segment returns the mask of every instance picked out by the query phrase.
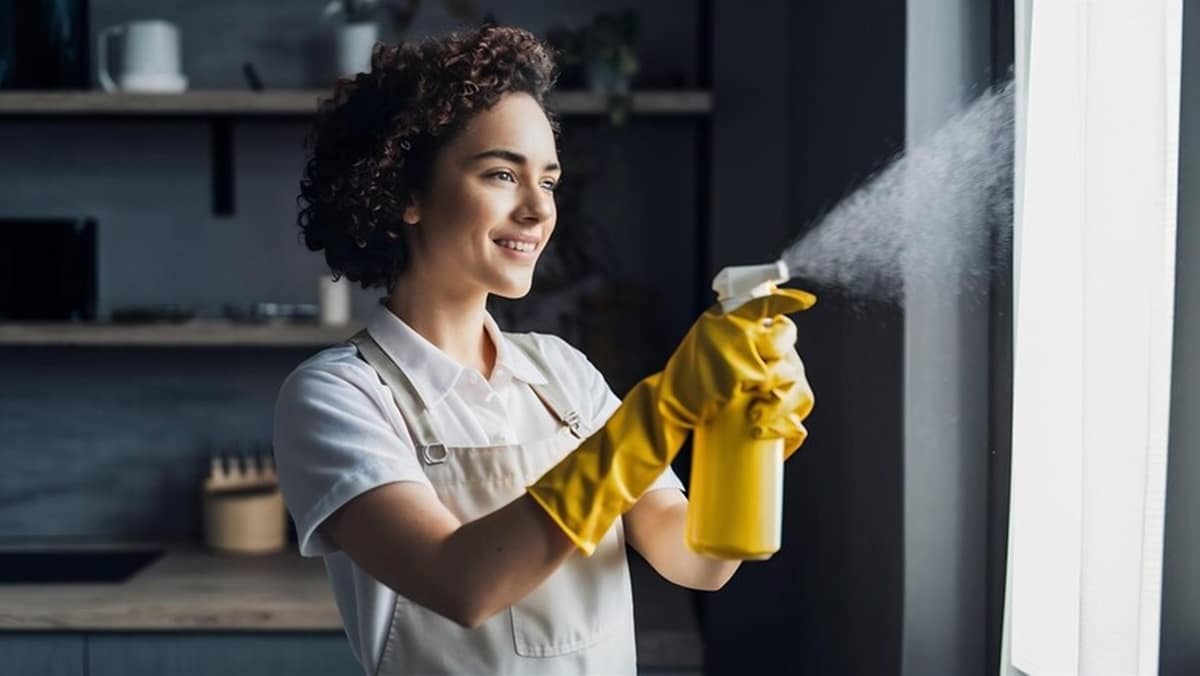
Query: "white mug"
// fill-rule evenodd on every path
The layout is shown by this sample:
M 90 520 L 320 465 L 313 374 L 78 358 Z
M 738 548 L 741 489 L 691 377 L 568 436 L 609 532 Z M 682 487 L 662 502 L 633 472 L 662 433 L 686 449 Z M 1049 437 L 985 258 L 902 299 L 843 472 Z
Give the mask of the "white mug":
M 180 71 L 180 39 L 178 29 L 170 22 L 159 20 L 140 20 L 108 27 L 100 32 L 97 39 L 98 80 L 106 91 L 155 92 L 176 93 L 187 89 L 187 79 Z M 115 81 L 108 68 L 109 38 L 122 33 L 121 50 L 121 60 L 122 72 L 116 76 Z
M 371 59 L 373 48 L 379 37 L 378 25 L 372 22 L 359 22 L 346 24 L 338 28 L 335 41 L 336 45 L 336 64 L 339 77 L 352 77 L 361 72 L 365 73 L 371 71 Z
M 348 324 L 351 318 L 351 298 L 349 282 L 343 277 L 335 282 L 331 274 L 325 273 L 319 276 L 319 324 L 327 326 L 336 326 Z

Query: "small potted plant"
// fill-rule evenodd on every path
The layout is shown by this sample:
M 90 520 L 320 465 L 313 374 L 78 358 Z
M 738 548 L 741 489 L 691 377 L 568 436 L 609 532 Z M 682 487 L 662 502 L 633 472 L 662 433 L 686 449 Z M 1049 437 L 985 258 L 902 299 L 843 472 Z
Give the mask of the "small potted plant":
M 396 39 L 404 35 L 420 9 L 421 0 L 330 0 L 324 9 L 321 19 L 327 21 L 339 16 L 344 18 L 335 35 L 337 72 L 339 76 L 352 76 L 357 73 L 369 71 L 371 54 L 375 44 L 380 38 L 379 25 L 374 17 L 381 13 L 388 15 Z M 444 4 L 452 15 L 460 19 L 469 19 L 475 14 L 472 0 L 442 0 Z
M 634 46 L 636 41 L 638 21 L 636 13 L 631 9 L 617 13 L 600 12 L 596 15 L 589 29 L 584 32 L 582 42 L 583 57 L 590 89 L 610 94 L 627 94 L 632 80 L 640 68 Z
M 595 15 L 590 25 L 574 30 L 561 26 L 555 26 L 548 31 L 546 39 L 560 51 L 560 66 L 563 72 L 565 87 L 580 79 L 588 89 L 607 96 L 610 119 L 616 126 L 626 122 L 631 109 L 630 86 L 640 67 L 635 49 L 638 26 L 638 15 L 633 9 L 619 12 L 600 12 Z

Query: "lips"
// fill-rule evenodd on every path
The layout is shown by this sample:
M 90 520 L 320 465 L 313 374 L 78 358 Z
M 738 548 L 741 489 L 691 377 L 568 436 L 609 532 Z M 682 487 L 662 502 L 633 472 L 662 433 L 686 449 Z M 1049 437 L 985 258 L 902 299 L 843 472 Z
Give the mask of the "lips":
M 499 238 L 494 240 L 497 245 L 510 250 L 522 253 L 532 253 L 536 251 L 538 247 L 538 241 L 521 238 Z
M 538 229 L 517 229 L 506 232 L 502 230 L 493 234 L 492 239 L 495 244 L 503 249 L 505 255 L 518 259 L 528 261 L 533 260 L 539 253 L 543 242 Z

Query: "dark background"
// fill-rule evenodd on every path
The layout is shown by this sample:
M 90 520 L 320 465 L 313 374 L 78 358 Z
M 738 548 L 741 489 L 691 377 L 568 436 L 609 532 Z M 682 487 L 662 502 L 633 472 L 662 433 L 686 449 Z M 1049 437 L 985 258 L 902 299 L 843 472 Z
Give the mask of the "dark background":
M 638 88 L 710 89 L 716 101 L 711 116 L 635 118 L 624 128 L 596 118 L 565 121 L 563 162 L 579 191 L 556 236 L 585 245 L 606 290 L 564 317 L 517 313 L 505 328 L 557 330 L 590 355 L 619 394 L 660 364 L 711 296 L 707 283 L 721 266 L 773 261 L 791 240 L 906 145 L 917 142 L 1012 66 L 1012 0 L 636 2 L 641 22 Z M 818 307 L 797 317 L 799 342 L 817 398 L 805 447 L 787 466 L 784 547 L 771 561 L 746 565 L 724 590 L 694 598 L 705 636 L 708 673 L 905 674 L 993 674 L 999 668 L 1008 477 L 1008 403 L 1011 360 L 1010 283 L 1003 268 L 981 307 L 964 307 L 932 290 L 915 290 L 904 306 L 855 306 L 817 286 Z M 296 241 L 295 200 L 307 125 L 299 120 L 241 120 L 231 125 L 234 208 L 214 209 L 210 127 L 204 120 L 65 120 L 0 119 L 0 218 L 94 218 L 97 224 L 97 314 L 145 302 L 202 306 L 261 301 L 313 303 L 322 260 Z M 0 356 L 0 536 L 199 538 L 197 483 L 213 450 L 252 448 L 268 442 L 274 395 L 285 374 L 313 350 L 2 347 Z M 252 61 L 268 89 L 328 86 L 318 2 L 92 0 L 85 31 L 136 18 L 167 18 L 181 27 L 190 88 L 245 88 L 240 65 Z M 1193 572 L 1199 549 L 1182 519 L 1196 510 L 1181 476 L 1196 476 L 1194 461 L 1180 451 L 1199 436 L 1180 413 L 1198 383 L 1193 363 L 1177 363 L 1163 619 L 1163 673 L 1191 673 L 1198 663 L 1184 641 L 1200 623 Z M 577 24 L 622 4 L 602 0 L 477 2 L 500 20 L 542 33 L 554 23 Z M 1196 333 L 1195 275 L 1181 263 L 1177 349 Z M 1195 101 L 1185 83 L 1180 186 L 1194 173 Z M 426 1 L 410 35 L 438 34 L 457 25 L 439 3 Z M 1181 189 L 1180 258 L 1195 248 L 1189 194 Z M 1184 83 L 1196 58 L 1196 11 L 1186 15 Z M 364 318 L 379 293 L 357 291 L 354 316 Z M 0 1 L 0 17 L 13 15 L 10 1 Z M 676 466 L 686 479 L 687 455 Z

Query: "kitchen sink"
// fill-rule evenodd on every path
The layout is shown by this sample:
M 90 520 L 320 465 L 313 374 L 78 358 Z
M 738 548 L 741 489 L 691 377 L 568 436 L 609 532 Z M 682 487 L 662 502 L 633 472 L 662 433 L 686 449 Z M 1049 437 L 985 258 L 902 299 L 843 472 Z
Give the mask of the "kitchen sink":
M 32 549 L 0 550 L 0 584 L 63 583 L 118 583 L 126 580 L 163 555 L 165 549 L 156 547 L 64 548 L 47 547 Z

